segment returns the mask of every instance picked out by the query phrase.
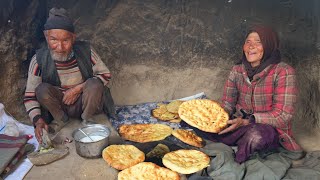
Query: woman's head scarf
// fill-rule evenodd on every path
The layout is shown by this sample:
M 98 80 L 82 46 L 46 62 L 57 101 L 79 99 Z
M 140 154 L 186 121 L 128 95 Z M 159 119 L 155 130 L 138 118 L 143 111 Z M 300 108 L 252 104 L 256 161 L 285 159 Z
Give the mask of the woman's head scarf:
M 264 50 L 264 54 L 261 61 L 259 66 L 255 67 L 252 67 L 250 63 L 248 62 L 244 53 L 243 52 L 242 62 L 245 66 L 250 81 L 252 80 L 254 75 L 261 72 L 262 71 L 268 66 L 271 64 L 276 64 L 280 62 L 281 62 L 281 57 L 279 49 L 279 40 L 277 34 L 274 30 L 269 27 L 261 26 L 254 26 L 254 27 L 250 29 L 246 37 L 247 38 L 250 33 L 254 32 L 258 33 L 259 36 Z

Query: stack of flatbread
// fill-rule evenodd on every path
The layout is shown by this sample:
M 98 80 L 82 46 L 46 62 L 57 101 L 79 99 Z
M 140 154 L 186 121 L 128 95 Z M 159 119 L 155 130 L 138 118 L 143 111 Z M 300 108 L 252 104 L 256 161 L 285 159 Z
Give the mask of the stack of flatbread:
M 227 112 L 220 106 L 220 104 L 212 100 L 204 99 L 196 99 L 194 100 L 190 100 L 185 102 L 180 105 L 178 112 L 181 119 L 190 125 L 199 129 L 206 132 L 217 133 L 218 133 L 224 129 L 227 125 L 227 121 L 229 120 L 229 116 Z
M 122 138 L 135 142 L 143 143 L 148 142 L 159 141 L 164 139 L 168 136 L 170 136 L 172 132 L 172 128 L 166 125 L 162 124 L 136 124 L 128 125 L 130 124 L 125 124 L 120 126 L 119 130 L 119 134 L 120 134 Z
M 184 102 L 182 101 L 176 100 L 174 101 L 173 101 L 168 104 L 158 104 L 158 106 L 157 108 L 152 110 L 152 115 L 156 118 L 160 120 L 165 121 L 179 123 L 181 120 L 178 113 L 179 106 Z
M 183 149 L 171 152 L 167 146 L 159 143 L 154 149 L 147 154 L 147 158 L 162 158 L 162 162 L 166 168 L 162 168 L 150 162 L 143 162 L 145 158 L 144 153 L 139 150 L 128 145 L 124 145 L 110 146 L 104 150 L 103 157 L 111 166 L 121 171 L 118 176 L 118 180 L 127 179 L 158 179 L 162 180 L 173 179 L 180 179 L 178 173 L 185 174 L 190 174 L 201 170 L 209 165 L 210 160 L 209 156 L 202 152 L 197 150 L 191 150 Z M 217 133 L 224 129 L 227 125 L 229 117 L 227 112 L 215 101 L 204 99 L 197 99 L 184 102 L 182 101 L 173 101 L 168 104 L 159 104 L 157 108 L 152 110 L 152 115 L 156 118 L 164 121 L 173 122 L 180 122 L 181 119 L 190 125 L 206 132 Z M 163 124 L 125 124 L 119 127 L 119 133 L 121 137 L 127 140 L 142 143 L 157 141 L 163 140 L 171 134 L 185 143 L 197 147 L 203 147 L 205 143 L 203 139 L 197 135 L 192 131 L 181 129 L 172 130 L 172 128 Z

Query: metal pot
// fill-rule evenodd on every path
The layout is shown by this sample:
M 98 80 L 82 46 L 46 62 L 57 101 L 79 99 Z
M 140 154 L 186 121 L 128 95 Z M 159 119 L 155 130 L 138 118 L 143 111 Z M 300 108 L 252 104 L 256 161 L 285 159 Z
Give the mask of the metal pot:
M 72 134 L 73 137 L 75 141 L 76 150 L 77 154 L 83 157 L 88 158 L 96 158 L 101 157 L 103 149 L 108 146 L 109 142 L 110 130 L 109 128 L 103 125 L 99 124 L 95 124 L 91 125 L 87 125 L 81 128 L 75 130 Z

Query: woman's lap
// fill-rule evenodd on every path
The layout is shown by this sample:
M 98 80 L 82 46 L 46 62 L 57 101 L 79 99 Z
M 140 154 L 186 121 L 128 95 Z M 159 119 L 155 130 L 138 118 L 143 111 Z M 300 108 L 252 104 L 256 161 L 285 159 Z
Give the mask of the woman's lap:
M 238 146 L 238 150 L 236 153 L 236 162 L 242 162 L 246 160 L 255 152 L 262 151 L 266 151 L 275 149 L 279 147 L 279 141 L 278 134 L 275 128 L 269 125 L 257 123 L 246 125 L 248 126 L 243 126 L 234 131 L 224 134 L 220 135 L 213 133 L 204 132 L 196 128 L 190 126 L 183 121 L 180 126 L 193 129 L 196 133 L 198 135 L 203 138 L 207 139 L 214 142 L 221 142 L 227 145 L 232 146 Z

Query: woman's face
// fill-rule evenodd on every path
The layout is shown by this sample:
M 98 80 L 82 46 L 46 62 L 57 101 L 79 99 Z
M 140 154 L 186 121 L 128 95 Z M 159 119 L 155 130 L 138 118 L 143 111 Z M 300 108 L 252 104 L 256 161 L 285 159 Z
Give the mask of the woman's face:
M 264 52 L 264 50 L 259 36 L 258 33 L 254 32 L 251 32 L 246 39 L 244 44 L 243 46 L 243 50 L 247 60 L 251 65 L 253 67 L 260 65 Z

